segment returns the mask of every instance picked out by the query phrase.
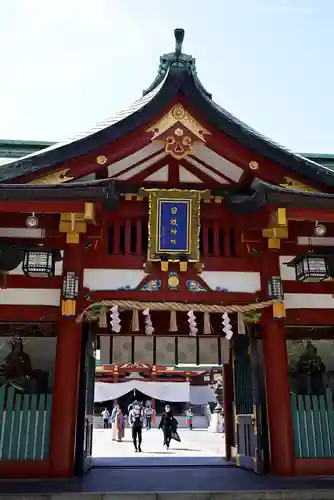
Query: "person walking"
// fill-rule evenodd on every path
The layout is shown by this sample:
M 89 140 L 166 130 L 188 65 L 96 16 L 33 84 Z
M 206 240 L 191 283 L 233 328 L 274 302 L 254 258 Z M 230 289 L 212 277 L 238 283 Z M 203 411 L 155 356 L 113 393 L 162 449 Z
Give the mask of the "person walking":
M 121 408 L 118 404 L 116 407 L 115 425 L 116 429 L 116 437 L 118 442 L 121 442 L 124 436 L 124 416 L 122 412 Z
M 167 451 L 169 448 L 172 437 L 172 432 L 176 430 L 176 421 L 173 416 L 171 408 L 169 405 L 165 405 L 165 410 L 162 415 L 160 420 L 159 429 L 162 429 L 164 438 L 163 445 L 167 447 Z
M 108 429 L 109 427 L 109 422 L 110 414 L 107 408 L 105 408 L 102 412 L 101 414 L 103 419 L 104 429 Z
M 117 431 L 116 426 L 116 417 L 117 409 L 118 405 L 116 403 L 111 413 L 110 418 L 111 434 L 112 440 L 115 441 L 116 441 L 116 435 Z
M 144 413 L 142 408 L 137 402 L 136 406 L 135 403 L 130 411 L 129 416 L 129 423 L 131 427 L 132 431 L 132 438 L 134 446 L 136 452 L 140 452 L 142 451 L 141 447 L 142 443 L 142 432 L 144 417 Z
M 188 425 L 190 430 L 192 431 L 193 429 L 193 412 L 191 408 L 191 406 L 187 411 L 186 415 L 187 417 L 187 425 Z
M 146 428 L 147 430 L 151 430 L 152 426 L 153 410 L 153 409 L 149 406 L 145 408 L 145 412 Z

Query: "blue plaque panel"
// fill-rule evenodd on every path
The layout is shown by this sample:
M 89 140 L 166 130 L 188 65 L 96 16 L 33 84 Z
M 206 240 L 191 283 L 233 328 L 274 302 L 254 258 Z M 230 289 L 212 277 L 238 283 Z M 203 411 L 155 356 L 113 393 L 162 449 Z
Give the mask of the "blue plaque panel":
M 158 232 L 158 252 L 175 253 L 190 253 L 191 213 L 191 200 L 184 200 L 158 199 L 158 222 L 157 226 Z
M 201 192 L 194 190 L 180 190 L 174 189 L 166 190 L 154 189 L 149 191 L 149 221 L 148 228 L 149 232 L 148 245 L 148 261 L 168 260 L 170 262 L 178 262 L 186 257 L 187 262 L 199 262 L 199 256 L 200 207 L 201 199 Z

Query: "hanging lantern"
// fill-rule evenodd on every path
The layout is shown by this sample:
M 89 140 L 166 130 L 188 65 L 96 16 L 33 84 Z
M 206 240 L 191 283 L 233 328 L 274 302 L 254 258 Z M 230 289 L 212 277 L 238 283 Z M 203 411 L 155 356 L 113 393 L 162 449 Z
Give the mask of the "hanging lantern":
M 79 279 L 75 272 L 67 272 L 65 275 L 63 280 L 62 293 L 63 298 L 66 299 L 74 300 L 77 298 L 79 290 Z
M 268 282 L 268 298 L 274 300 L 283 300 L 284 297 L 283 292 L 283 287 L 281 278 L 278 276 L 273 276 Z
M 36 250 L 26 250 L 24 253 L 22 268 L 24 274 L 31 277 L 51 277 L 55 275 L 55 267 L 56 255 L 54 251 L 42 249 Z
M 328 262 L 326 256 L 311 253 L 303 255 L 297 255 L 293 260 L 286 264 L 289 267 L 295 267 L 296 280 L 303 282 L 319 282 L 323 281 L 329 277 Z
M 282 281 L 279 276 L 273 276 L 268 282 L 268 298 L 276 301 L 273 304 L 273 317 L 276 319 L 281 319 L 285 318 L 285 313 L 284 298 Z
M 69 318 L 72 318 L 76 313 L 76 302 L 75 300 L 67 299 L 66 300 L 62 300 L 61 305 L 62 316 Z
M 63 296 L 62 305 L 62 315 L 66 317 L 71 317 L 75 316 L 76 310 L 76 299 L 78 295 L 79 289 L 79 279 L 75 272 L 67 272 L 64 277 L 63 281 L 62 290 L 62 298 Z

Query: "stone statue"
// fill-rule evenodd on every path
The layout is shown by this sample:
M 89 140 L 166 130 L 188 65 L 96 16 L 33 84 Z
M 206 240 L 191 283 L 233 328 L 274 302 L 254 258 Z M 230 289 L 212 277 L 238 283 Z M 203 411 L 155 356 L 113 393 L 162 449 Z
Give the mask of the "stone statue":
M 211 416 L 209 430 L 214 433 L 223 433 L 223 409 L 224 391 L 223 380 L 221 376 L 215 383 L 211 386 L 215 394 L 216 400 L 216 405 Z
M 0 376 L 4 377 L 5 385 L 12 386 L 22 391 L 38 393 L 48 393 L 48 385 L 49 373 L 42 370 L 33 369 L 30 356 L 24 351 L 24 340 L 19 336 L 15 336 L 8 341 L 9 350 L 10 351 L 0 365 Z
M 216 400 L 216 406 L 214 409 L 214 413 L 221 413 L 223 409 L 224 395 L 224 391 L 223 382 L 222 378 L 219 378 L 214 385 L 213 388 L 215 394 Z

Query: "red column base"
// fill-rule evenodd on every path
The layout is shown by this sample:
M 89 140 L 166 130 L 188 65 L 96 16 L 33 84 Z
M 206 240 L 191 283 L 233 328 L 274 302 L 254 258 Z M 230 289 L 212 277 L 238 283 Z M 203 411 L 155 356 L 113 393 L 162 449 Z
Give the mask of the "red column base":
M 290 400 L 290 393 L 288 377 L 288 365 L 285 334 L 284 327 L 284 323 L 272 320 L 267 322 L 263 325 L 264 355 L 266 383 L 267 410 L 269 429 L 271 472 L 276 475 L 285 476 L 295 475 L 295 464 L 291 409 Z

